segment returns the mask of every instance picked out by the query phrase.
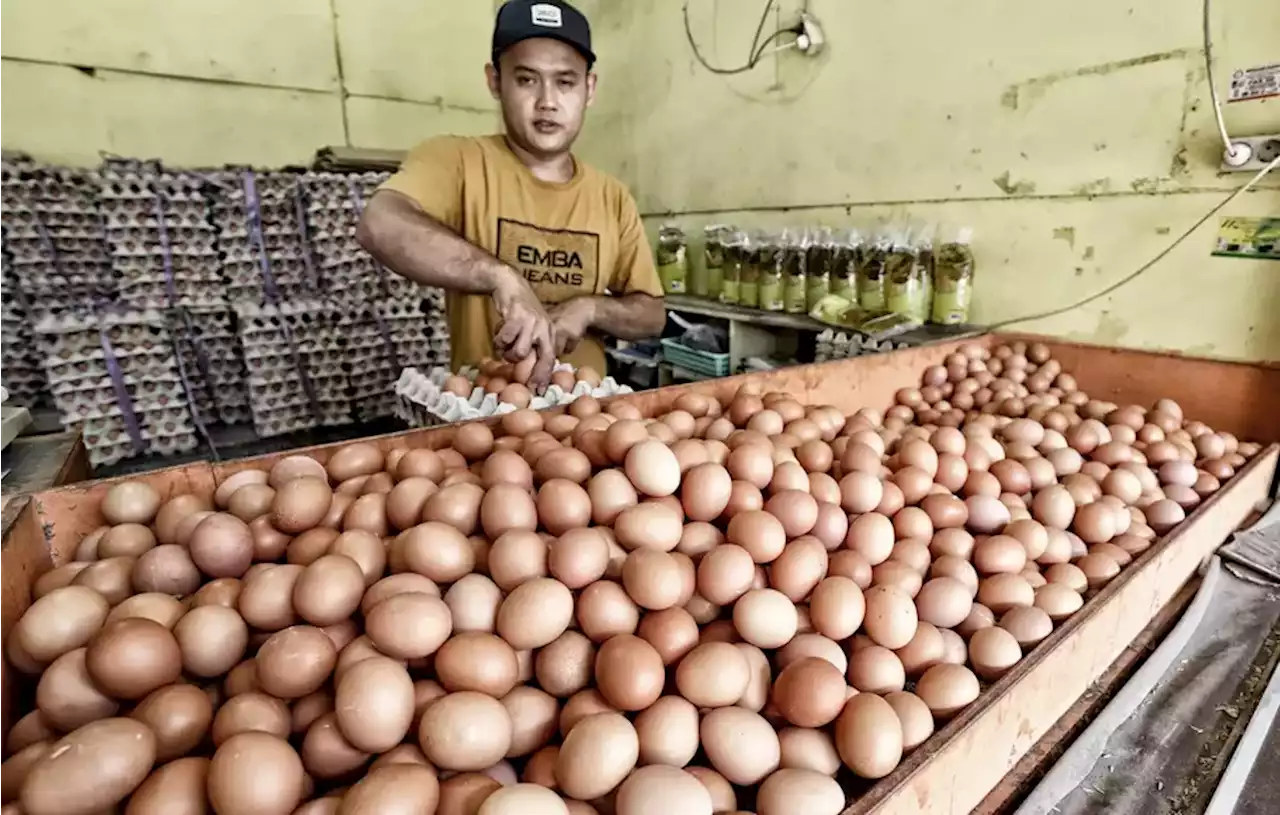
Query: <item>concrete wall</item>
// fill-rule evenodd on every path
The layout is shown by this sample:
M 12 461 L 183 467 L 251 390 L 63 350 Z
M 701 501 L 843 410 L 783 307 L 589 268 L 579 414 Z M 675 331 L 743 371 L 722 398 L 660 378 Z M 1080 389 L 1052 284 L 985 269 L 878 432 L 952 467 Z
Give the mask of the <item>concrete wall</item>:
M 580 146 L 582 155 L 630 183 L 652 228 L 668 216 L 696 231 L 703 223 L 868 225 L 905 216 L 975 227 L 979 270 L 975 318 L 989 323 L 1064 306 L 1129 274 L 1154 257 L 1245 179 L 1215 172 L 1220 151 L 1208 102 L 1200 32 L 1201 0 L 1056 0 L 810 0 L 831 42 L 816 61 L 785 53 L 738 77 L 714 76 L 695 63 L 685 38 L 679 0 L 580 0 L 594 24 L 600 61 L 599 97 Z M 93 165 L 103 150 L 190 165 L 305 162 L 321 144 L 403 148 L 434 132 L 491 132 L 498 121 L 482 79 L 494 4 L 489 0 L 8 0 L 3 5 L 3 145 L 55 161 Z M 1173 348 L 1221 357 L 1280 360 L 1280 263 L 1210 258 L 1216 216 L 1133 283 L 1085 308 L 1018 328 L 1124 345 Z M 1214 21 L 1218 86 L 1224 89 L 1231 70 L 1279 61 L 1280 4 L 1270 0 L 1217 0 Z M 742 62 L 764 0 L 690 0 L 691 30 L 709 58 L 723 65 Z M 1280 132 L 1280 99 L 1227 106 L 1233 133 Z M 1222 215 L 1280 215 L 1280 178 L 1272 177 L 1264 190 L 1238 198 Z M 802 0 L 779 0 L 778 21 L 800 6 Z
M 483 78 L 494 5 L 488 0 L 111 0 L 6 0 L 2 7 L 2 92 L 4 148 L 25 150 L 49 161 L 93 165 L 102 152 L 160 158 L 181 165 L 210 165 L 230 162 L 275 165 L 307 162 L 319 146 L 349 144 L 362 147 L 403 148 L 432 133 L 491 133 L 498 121 Z
M 748 75 L 713 76 L 694 61 L 675 0 L 595 1 L 589 5 L 601 53 L 599 96 L 583 150 L 630 184 L 651 227 L 668 218 L 698 231 L 704 223 L 864 225 L 907 216 L 975 227 L 979 267 L 975 318 L 990 323 L 1065 306 L 1128 275 L 1150 260 L 1248 177 L 1217 175 L 1220 146 L 1207 96 L 1201 38 L 1201 0 L 1083 0 L 1027 3 L 1007 0 L 814 0 L 808 5 L 824 25 L 830 46 L 816 61 L 788 53 L 767 59 Z M 1018 328 L 1108 343 L 1178 349 L 1211 356 L 1280 360 L 1280 263 L 1211 258 L 1216 216 L 1132 284 L 1085 308 Z M 1280 61 L 1280 4 L 1270 0 L 1219 0 L 1215 5 L 1216 81 L 1224 93 L 1231 70 Z M 690 0 L 691 31 L 707 58 L 724 67 L 742 63 L 765 0 Z M 1228 126 L 1235 133 L 1280 133 L 1280 99 L 1227 105 Z M 1221 215 L 1280 215 L 1280 174 L 1272 174 L 1265 191 L 1244 195 Z M 783 20 L 802 3 L 780 0 Z

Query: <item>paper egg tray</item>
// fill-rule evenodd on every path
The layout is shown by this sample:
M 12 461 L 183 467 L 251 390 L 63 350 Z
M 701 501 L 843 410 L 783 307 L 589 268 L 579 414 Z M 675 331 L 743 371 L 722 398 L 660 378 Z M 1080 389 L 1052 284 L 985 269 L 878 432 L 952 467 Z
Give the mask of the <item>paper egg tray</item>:
M 909 346 L 905 343 L 888 340 L 874 340 L 855 333 L 845 333 L 827 329 L 818 335 L 815 347 L 815 362 L 850 358 L 900 349 Z
M 487 393 L 481 388 L 473 388 L 471 395 L 464 398 L 443 390 L 444 383 L 452 374 L 449 368 L 441 366 L 430 369 L 425 373 L 416 368 L 405 368 L 395 385 L 396 403 L 396 415 L 404 421 L 419 427 L 463 421 L 511 412 L 517 409 L 514 405 L 499 402 L 496 394 Z M 549 386 L 543 395 L 532 398 L 530 408 L 537 410 L 567 404 L 584 395 L 604 398 L 632 392 L 630 387 L 619 383 L 611 377 L 606 377 L 598 388 L 592 389 L 586 382 L 577 382 L 572 391 L 567 392 L 555 385 Z M 476 370 L 465 368 L 458 373 L 473 380 Z M 558 364 L 554 370 L 574 370 L 567 364 Z

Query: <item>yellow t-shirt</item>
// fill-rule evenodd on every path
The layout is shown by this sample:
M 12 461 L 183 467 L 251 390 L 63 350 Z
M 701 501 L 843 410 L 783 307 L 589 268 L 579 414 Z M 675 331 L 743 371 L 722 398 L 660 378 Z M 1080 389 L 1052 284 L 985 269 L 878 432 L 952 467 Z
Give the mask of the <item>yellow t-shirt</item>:
M 634 200 L 620 181 L 575 160 L 575 175 L 565 184 L 539 180 L 513 153 L 501 135 L 478 137 L 442 136 L 425 141 L 410 151 L 397 173 L 381 186 L 413 198 L 429 215 L 522 273 L 542 302 L 552 305 L 576 296 L 641 293 L 662 297 L 662 289 Z M 492 340 L 499 321 L 489 296 L 449 293 L 447 297 L 453 369 L 493 355 Z M 588 335 L 564 361 L 605 372 L 605 356 L 600 339 Z

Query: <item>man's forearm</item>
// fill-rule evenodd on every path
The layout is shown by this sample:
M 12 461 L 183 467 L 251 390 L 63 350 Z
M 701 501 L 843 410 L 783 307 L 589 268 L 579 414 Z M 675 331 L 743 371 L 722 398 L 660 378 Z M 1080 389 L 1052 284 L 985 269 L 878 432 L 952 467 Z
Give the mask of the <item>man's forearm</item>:
M 662 299 L 645 294 L 636 293 L 622 296 L 595 296 L 584 298 L 590 301 L 592 309 L 589 326 L 601 332 L 625 340 L 642 340 L 660 335 L 665 327 L 666 315 Z
M 394 191 L 385 190 L 377 193 L 371 198 L 357 227 L 356 240 L 381 263 L 400 275 L 419 283 L 465 293 L 486 294 L 494 292 L 511 274 L 510 268 L 495 257 L 473 245 L 425 213 L 410 199 Z

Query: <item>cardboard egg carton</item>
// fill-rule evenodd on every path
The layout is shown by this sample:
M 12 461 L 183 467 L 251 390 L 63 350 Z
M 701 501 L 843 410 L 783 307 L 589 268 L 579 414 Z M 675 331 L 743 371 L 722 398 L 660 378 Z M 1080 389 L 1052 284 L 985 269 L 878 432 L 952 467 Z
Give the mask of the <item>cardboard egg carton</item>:
M 470 396 L 462 397 L 444 390 L 444 384 L 453 374 L 447 366 L 431 368 L 425 372 L 413 367 L 405 369 L 395 384 L 396 404 L 395 416 L 417 427 L 437 425 L 503 414 L 518 409 L 512 404 L 499 402 L 497 394 L 487 393 L 481 388 L 474 386 Z M 532 398 L 529 407 L 536 410 L 567 404 L 584 395 L 604 398 L 633 392 L 629 386 L 620 384 L 612 377 L 606 377 L 599 387 L 593 389 L 588 383 L 579 381 L 570 392 L 555 385 L 548 386 L 543 394 Z M 471 368 L 464 368 L 458 373 L 473 381 L 477 371 Z M 573 371 L 572 366 L 560 363 L 553 369 Z
M 818 335 L 815 347 L 815 361 L 820 362 L 851 358 L 890 351 L 908 347 L 906 343 L 889 340 L 876 340 L 857 333 L 838 332 L 827 328 Z

